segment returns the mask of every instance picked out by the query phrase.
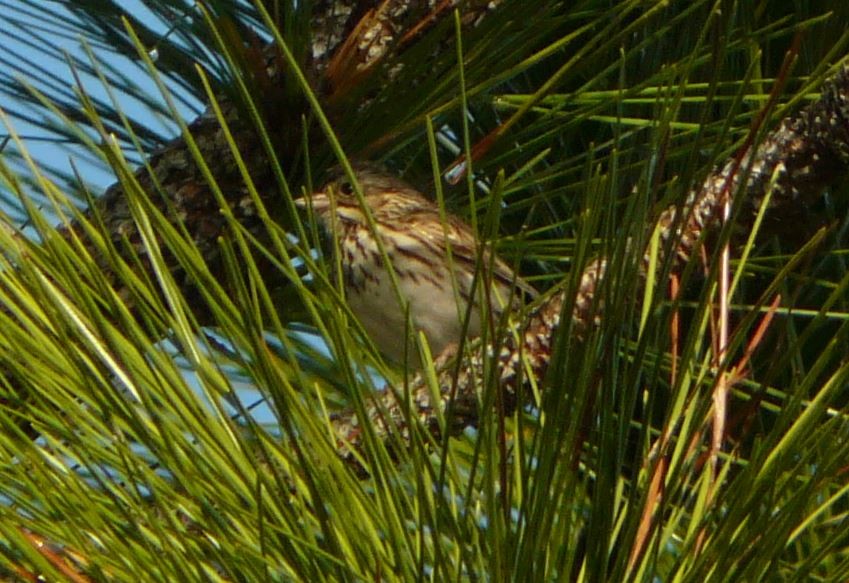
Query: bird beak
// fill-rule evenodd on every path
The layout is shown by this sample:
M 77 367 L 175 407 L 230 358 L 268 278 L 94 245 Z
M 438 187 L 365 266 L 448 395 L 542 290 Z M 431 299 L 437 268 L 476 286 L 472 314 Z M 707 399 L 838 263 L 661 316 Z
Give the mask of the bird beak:
M 295 206 L 301 209 L 305 209 L 312 208 L 313 213 L 319 213 L 328 210 L 330 207 L 330 199 L 325 192 L 316 192 L 311 194 L 294 200 Z

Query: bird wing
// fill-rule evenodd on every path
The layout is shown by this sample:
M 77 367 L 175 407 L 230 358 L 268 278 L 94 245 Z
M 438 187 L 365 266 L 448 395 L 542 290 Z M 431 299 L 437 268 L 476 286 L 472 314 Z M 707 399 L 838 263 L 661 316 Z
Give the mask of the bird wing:
M 419 225 L 419 233 L 434 247 L 444 248 L 446 239 L 450 245 L 452 261 L 465 265 L 473 270 L 478 260 L 478 247 L 475 239 L 468 226 L 458 218 L 450 214 L 445 216 L 445 220 L 433 220 L 432 216 L 418 216 L 420 213 L 414 213 L 406 218 L 413 223 Z M 498 256 L 491 258 L 491 251 L 487 245 L 482 256 L 483 266 L 488 269 L 491 264 L 493 271 L 491 275 L 506 286 L 516 286 L 531 299 L 536 298 L 539 294 L 534 288 L 520 277 Z

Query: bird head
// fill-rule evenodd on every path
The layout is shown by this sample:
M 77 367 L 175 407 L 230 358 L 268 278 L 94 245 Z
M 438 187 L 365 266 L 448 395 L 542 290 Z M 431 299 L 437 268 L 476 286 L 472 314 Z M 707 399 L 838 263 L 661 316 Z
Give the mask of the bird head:
M 333 169 L 324 185 L 318 190 L 310 195 L 297 199 L 294 203 L 300 208 L 311 207 L 316 216 L 325 227 L 330 225 L 333 211 L 339 220 L 363 224 L 367 223 L 357 192 L 358 187 L 363 200 L 375 218 L 382 220 L 391 220 L 422 206 L 424 199 L 411 185 L 375 164 L 353 164 L 353 181 L 346 171 L 340 167 Z

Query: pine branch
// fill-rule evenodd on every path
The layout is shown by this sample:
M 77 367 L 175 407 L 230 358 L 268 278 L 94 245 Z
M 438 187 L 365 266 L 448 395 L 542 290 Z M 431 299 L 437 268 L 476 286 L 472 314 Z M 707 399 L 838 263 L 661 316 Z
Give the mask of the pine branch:
M 111 186 L 85 213 L 85 219 L 43 234 L 46 238 L 59 236 L 84 250 L 130 310 L 136 312 L 141 301 L 115 271 L 116 256 L 104 252 L 97 225 L 101 223 L 119 259 L 140 267 L 142 279 L 157 281 L 127 196 L 127 187 L 140 188 L 174 228 L 185 233 L 199 253 L 212 278 L 226 282 L 228 274 L 220 242 L 228 238 L 230 215 L 257 241 L 267 242 L 267 226 L 261 218 L 233 151 L 237 151 L 262 204 L 273 207 L 281 189 L 267 150 L 243 106 L 229 94 L 220 94 L 215 97 L 232 139 L 232 145 L 211 106 L 187 127 L 198 150 L 197 159 L 184 135 L 155 152 L 141 169 Z M 348 88 L 382 69 L 379 65 L 398 57 L 416 37 L 452 12 L 453 3 L 443 3 L 431 10 L 429 2 L 414 0 L 389 0 L 362 2 L 330 0 L 314 4 L 312 46 L 308 77 L 313 80 L 314 90 L 327 103 L 340 96 L 339 86 Z M 237 47 L 250 70 L 245 73 L 259 88 L 273 90 L 283 87 L 286 70 L 274 45 L 257 49 L 246 40 L 244 47 Z M 164 261 L 199 326 L 215 323 L 196 281 L 168 249 L 164 248 Z M 307 102 L 302 100 L 300 109 L 285 112 L 287 124 L 268 123 L 286 135 L 275 146 L 275 155 L 286 172 L 302 144 L 300 139 L 287 139 L 302 132 L 301 119 L 309 114 Z M 465 22 L 472 26 L 490 9 L 487 2 L 468 2 Z M 20 401 L 27 397 L 12 391 L 0 399 L 18 418 Z M 271 289 L 283 282 L 284 275 L 275 268 L 264 269 L 265 285 Z M 230 212 L 225 214 L 214 194 L 213 183 L 221 194 Z M 201 158 L 211 174 L 210 181 L 196 160 Z M 153 334 L 165 334 L 168 330 L 154 330 Z M 6 379 L 13 388 L 15 379 Z
M 749 228 L 768 190 L 772 189 L 768 214 L 779 216 L 821 193 L 823 189 L 845 175 L 849 166 L 849 67 L 844 67 L 823 86 L 821 97 L 794 115 L 787 117 L 757 145 L 730 159 L 689 192 L 683 205 L 674 205 L 662 212 L 656 224 L 663 239 L 673 251 L 673 267 L 679 268 L 688 261 L 706 234 L 721 230 L 724 196 L 739 197 L 743 206 L 739 223 L 742 228 Z M 573 305 L 570 333 L 579 339 L 603 317 L 601 307 L 596 304 L 595 296 L 605 275 L 608 262 L 604 257 L 592 260 L 583 272 L 572 303 L 559 291 L 529 313 L 519 335 L 508 335 L 496 358 L 488 357 L 480 346 L 462 358 L 459 374 L 452 363 L 457 360 L 456 348 L 450 348 L 437 359 L 437 401 L 424 376 L 418 375 L 410 382 L 408 403 L 402 399 L 403 391 L 388 388 L 367 406 L 368 423 L 372 424 L 378 434 L 388 440 L 393 436 L 409 440 L 408 420 L 412 419 L 437 436 L 446 432 L 452 435 L 478 423 L 480 386 L 486 376 L 486 367 L 497 372 L 499 388 L 506 397 L 509 414 L 521 393 L 528 394 L 532 382 L 543 384 L 548 369 L 564 306 Z M 348 411 L 333 417 L 340 455 L 358 470 L 362 470 L 353 452 L 363 446 L 362 423 L 354 412 Z M 441 427 L 439 419 L 446 411 L 450 416 Z M 648 252 L 644 260 L 644 270 L 649 263 Z
M 332 0 L 318 3 L 314 12 L 311 75 L 327 101 L 337 97 L 335 82 L 348 84 L 377 68 L 377 64 L 396 55 L 406 46 L 401 42 L 411 30 L 421 31 L 446 12 L 428 12 L 428 2 L 405 0 L 384 0 L 380 2 L 352 2 Z M 130 179 L 149 195 L 159 210 L 177 227 L 184 228 L 204 259 L 213 277 L 224 279 L 224 267 L 221 262 L 219 239 L 227 235 L 227 221 L 202 170 L 196 162 L 185 138 L 180 136 L 153 154 L 145 165 Z M 222 128 L 211 107 L 187 127 L 235 219 L 252 235 L 263 242 L 265 229 Z M 228 95 L 217 95 L 216 99 L 232 134 L 234 143 L 263 202 L 271 206 L 280 189 L 260 137 L 237 103 Z M 138 257 L 144 258 L 145 250 L 128 205 L 124 182 L 118 182 L 111 186 L 86 214 L 101 221 L 122 258 L 132 262 Z M 75 223 L 58 231 L 62 237 L 78 239 L 116 288 L 122 283 L 110 268 L 111 258 L 104 256 L 81 224 Z M 195 316 L 200 324 L 210 323 L 210 315 L 202 301 L 191 301 L 198 298 L 196 285 L 173 256 L 166 255 L 169 268 L 195 311 Z M 262 56 L 268 78 L 259 82 L 264 87 L 282 87 L 286 68 L 277 64 L 275 47 L 267 46 Z M 290 161 L 292 152 L 278 152 L 279 161 L 285 165 Z M 282 282 L 273 280 L 276 270 L 267 270 L 269 288 Z M 296 120 L 294 131 L 300 131 L 298 112 L 288 118 Z M 134 299 L 128 294 L 122 294 L 131 305 Z
M 777 215 L 843 175 L 849 162 L 848 109 L 849 74 L 845 68 L 824 87 L 822 97 L 796 115 L 786 119 L 757 146 L 727 162 L 688 194 L 684 204 L 668 208 L 656 221 L 679 266 L 688 259 L 705 233 L 721 228 L 720 207 L 724 193 L 743 198 L 748 206 L 756 209 L 772 179 L 774 183 L 770 212 Z M 517 335 L 506 337 L 494 363 L 477 348 L 456 367 L 457 355 L 449 350 L 437 360 L 440 403 L 435 403 L 423 378 L 417 376 L 411 386 L 409 403 L 401 403 L 395 391 L 387 391 L 369 405 L 368 417 L 381 435 L 406 434 L 406 422 L 411 416 L 434 433 L 455 433 L 478 422 L 478 386 L 488 365 L 494 368 L 509 405 L 527 388 L 530 376 L 536 381 L 544 380 L 564 305 L 572 306 L 571 333 L 579 339 L 601 316 L 594 299 L 607 267 L 607 259 L 598 257 L 585 268 L 574 296 L 569 302 L 560 291 L 528 314 Z M 441 2 L 430 11 L 427 2 L 405 0 L 359 3 L 331 0 L 317 3 L 312 50 L 311 74 L 325 99 L 331 103 L 351 87 L 379 69 L 377 65 L 399 54 L 418 36 L 448 14 L 451 3 Z M 187 231 L 214 276 L 226 277 L 218 242 L 227 230 L 226 220 L 183 138 L 178 138 L 150 158 L 149 163 L 132 177 L 171 221 Z M 188 127 L 237 221 L 261 240 L 264 229 L 218 121 L 209 109 Z M 254 128 L 241 117 L 239 106 L 223 95 L 218 99 L 237 146 L 259 194 L 270 199 L 279 191 L 268 157 Z M 129 258 L 144 257 L 144 248 L 129 208 L 122 183 L 114 184 L 88 213 L 101 219 L 118 250 L 125 249 Z M 342 454 L 353 461 L 351 450 L 362 446 L 358 418 L 349 411 L 333 418 Z M 210 321 L 203 301 L 192 301 L 198 292 L 175 258 L 165 257 L 200 324 Z M 61 235 L 80 239 L 116 288 L 122 284 L 80 225 L 73 225 Z M 489 2 L 475 1 L 468 3 L 463 23 L 471 27 L 490 11 Z M 270 86 L 282 80 L 283 67 L 268 67 Z M 446 427 L 440 427 L 437 413 L 450 407 L 451 415 Z M 274 270 L 266 283 L 273 286 Z M 287 152 L 278 155 L 285 161 Z

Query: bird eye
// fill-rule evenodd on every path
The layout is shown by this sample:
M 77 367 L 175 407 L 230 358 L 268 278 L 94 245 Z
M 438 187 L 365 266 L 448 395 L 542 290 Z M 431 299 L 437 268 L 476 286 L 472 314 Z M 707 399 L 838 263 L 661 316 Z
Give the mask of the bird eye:
M 340 192 L 344 195 L 349 196 L 354 194 L 354 189 L 351 183 L 347 181 L 343 181 L 339 187 Z

